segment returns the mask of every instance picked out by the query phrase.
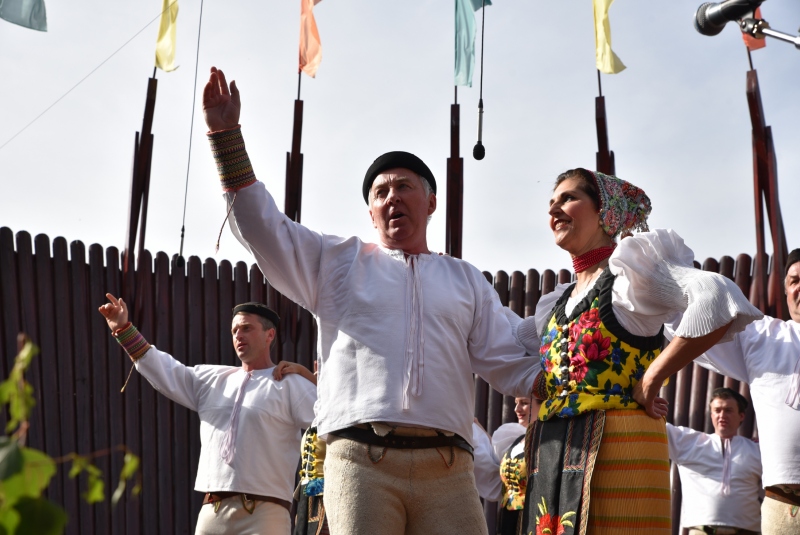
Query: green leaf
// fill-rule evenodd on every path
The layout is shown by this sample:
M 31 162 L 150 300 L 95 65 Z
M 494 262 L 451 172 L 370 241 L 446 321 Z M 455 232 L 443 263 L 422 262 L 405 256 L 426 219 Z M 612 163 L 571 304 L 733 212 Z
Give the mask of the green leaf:
M 88 459 L 82 456 L 73 453 L 72 458 L 73 463 L 69 473 L 69 477 L 73 479 L 79 475 L 80 473 L 84 471 L 89 463 Z
M 23 467 L 21 471 L 0 483 L 0 491 L 4 495 L 5 501 L 4 505 L 12 506 L 22 497 L 38 498 L 43 490 L 48 486 L 52 477 L 56 472 L 56 467 L 54 461 L 44 453 L 30 448 L 22 448 Z
M 104 501 L 104 484 L 103 480 L 96 476 L 90 476 L 88 482 L 88 490 L 82 494 L 87 503 L 91 504 Z
M 120 474 L 120 481 L 112 496 L 112 505 L 116 505 L 117 503 L 123 496 L 127 485 L 127 480 L 135 475 L 139 467 L 140 461 L 139 457 L 129 452 L 127 452 L 124 457 L 124 464 Z M 139 485 L 136 485 L 133 490 L 134 495 L 138 495 L 140 490 Z
M 124 455 L 124 464 L 120 474 L 120 478 L 126 480 L 132 477 L 137 471 L 139 467 L 140 461 L 139 457 L 129 452 Z
M 15 531 L 15 535 L 60 535 L 63 531 L 68 519 L 66 512 L 59 506 L 43 498 L 21 498 L 14 507 L 19 513 L 21 518 L 20 522 Z
M 23 465 L 23 459 L 17 441 L 6 437 L 0 437 L 0 481 L 6 480 L 13 475 L 21 472 Z
M 0 532 L 4 535 L 9 535 L 14 534 L 17 527 L 20 521 L 20 514 L 14 509 L 10 507 L 5 507 L 0 510 Z

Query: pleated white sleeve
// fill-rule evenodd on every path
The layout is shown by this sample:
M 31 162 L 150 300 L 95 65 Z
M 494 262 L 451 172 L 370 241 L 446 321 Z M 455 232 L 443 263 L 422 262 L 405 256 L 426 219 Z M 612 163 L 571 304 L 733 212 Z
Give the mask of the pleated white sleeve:
M 721 342 L 730 341 L 750 323 L 764 315 L 750 303 L 733 281 L 719 274 L 703 271 L 693 267 L 694 253 L 685 244 L 682 238 L 672 230 L 658 229 L 622 239 L 609 260 L 609 268 L 617 277 L 614 283 L 612 301 L 614 312 L 622 326 L 634 335 L 647 336 L 655 335 L 664 323 L 673 323 L 676 336 L 691 338 L 704 336 L 729 323 L 730 327 Z
M 733 322 L 721 342 L 730 341 L 750 323 L 764 315 L 750 303 L 733 281 L 721 275 L 696 269 L 693 265 L 694 253 L 673 230 L 659 229 L 623 238 L 609 260 L 609 268 L 616 277 L 612 290 L 612 308 L 617 319 L 626 330 L 637 336 L 652 336 L 658 333 L 663 324 L 672 324 L 675 336 L 694 338 L 703 336 L 727 324 Z M 534 315 L 522 320 L 514 320 L 510 311 L 506 313 L 518 340 L 530 352 L 536 348 L 550 318 L 555 303 L 567 288 L 569 284 L 559 284 L 554 291 L 541 297 Z

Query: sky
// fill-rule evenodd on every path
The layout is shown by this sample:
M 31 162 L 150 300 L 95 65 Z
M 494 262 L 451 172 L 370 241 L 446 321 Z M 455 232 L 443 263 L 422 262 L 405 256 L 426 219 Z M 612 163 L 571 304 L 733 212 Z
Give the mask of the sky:
M 161 0 L 135 2 L 47 1 L 48 33 L 36 32 L 0 20 L 0 62 L 2 66 L 0 138 L 0 227 L 122 248 L 125 238 L 135 132 L 141 128 L 148 77 L 152 76 Z M 755 252 L 751 127 L 745 92 L 748 58 L 737 26 L 730 23 L 718 37 L 703 37 L 691 24 L 700 0 L 659 2 L 617 0 L 610 10 L 613 49 L 628 68 L 619 74 L 602 76 L 611 149 L 616 153 L 616 174 L 643 188 L 652 200 L 651 228 L 673 228 L 701 259 Z M 457 89 L 461 113 L 461 150 L 464 161 L 464 259 L 489 272 L 571 267 L 568 254 L 554 246 L 546 209 L 556 175 L 572 167 L 594 168 L 597 148 L 594 108 L 598 93 L 591 0 L 498 0 L 486 9 L 484 76 L 484 161 L 475 161 L 470 154 L 476 139 L 479 64 L 473 87 Z M 304 165 L 302 223 L 327 234 L 377 240 L 360 191 L 364 173 L 375 157 L 391 149 L 418 154 L 432 169 L 440 189 L 438 208 L 429 226 L 429 248 L 445 250 L 446 162 L 450 148 L 450 106 L 453 102 L 454 10 L 453 1 L 324 0 L 314 8 L 324 55 L 315 79 L 302 75 Z M 195 0 L 179 0 L 177 71 L 159 72 L 146 248 L 177 254 L 187 190 L 185 256 L 253 261 L 226 227 L 218 254 L 213 250 L 225 212 L 199 102 L 211 65 L 221 68 L 242 90 L 242 129 L 255 171 L 283 207 L 286 153 L 291 149 L 293 103 L 297 93 L 297 63 L 300 7 L 298 1 L 208 0 Z M 767 125 L 771 125 L 777 154 L 781 204 L 789 248 L 800 247 L 800 214 L 791 201 L 800 198 L 800 49 L 774 39 L 751 56 L 759 77 Z M 800 1 L 768 0 L 761 12 L 772 28 L 794 35 L 800 23 Z M 17 137 L 7 141 L 96 68 L 93 73 Z M 194 86 L 199 27 L 199 81 Z

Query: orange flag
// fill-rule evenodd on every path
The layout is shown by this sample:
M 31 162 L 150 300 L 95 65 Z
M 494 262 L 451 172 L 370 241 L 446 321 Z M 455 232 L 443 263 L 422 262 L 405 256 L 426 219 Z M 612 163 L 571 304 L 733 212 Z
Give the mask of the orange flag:
M 743 33 L 742 36 L 745 44 L 748 49 L 752 51 L 762 48 L 766 46 L 766 39 L 764 38 L 758 39 L 752 36 Z M 755 10 L 754 17 L 756 19 L 761 19 L 760 7 Z
M 322 0 L 301 0 L 301 21 L 299 51 L 299 70 L 314 78 L 322 58 L 321 42 L 319 34 L 313 14 L 313 6 L 317 4 Z

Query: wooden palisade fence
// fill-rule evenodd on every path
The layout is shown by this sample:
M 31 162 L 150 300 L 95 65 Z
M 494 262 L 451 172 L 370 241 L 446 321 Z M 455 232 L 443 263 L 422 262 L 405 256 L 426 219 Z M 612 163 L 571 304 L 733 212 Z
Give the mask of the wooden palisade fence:
M 131 365 L 112 337 L 97 307 L 104 303 L 106 291 L 119 296 L 122 280 L 119 249 L 92 244 L 88 249 L 80 242 L 38 235 L 34 240 L 27 231 L 15 234 L 6 227 L 0 228 L 0 373 L 7 375 L 16 353 L 16 334 L 25 331 L 41 349 L 28 373 L 38 404 L 31 418 L 28 444 L 56 457 L 72 452 L 84 454 L 124 444 L 141 457 L 143 491 L 138 499 L 129 496 L 112 509 L 108 495 L 105 502 L 88 507 L 79 497 L 82 490 L 63 467 L 48 488 L 48 497 L 65 507 L 70 517 L 67 534 L 193 533 L 201 498 L 193 489 L 199 455 L 199 421 L 195 414 L 165 399 L 134 372 L 124 395 L 119 392 Z M 189 365 L 206 364 L 238 365 L 229 333 L 230 312 L 235 303 L 251 300 L 263 301 L 278 310 L 283 319 L 272 360 L 298 361 L 311 369 L 317 352 L 314 318 L 271 288 L 255 265 L 190 257 L 187 262 L 174 262 L 162 251 L 153 258 L 146 249 L 137 263 L 141 272 L 137 274 L 138 327 L 151 343 Z M 692 365 L 679 372 L 662 393 L 670 402 L 669 422 L 713 433 L 708 412 L 708 399 L 714 388 L 724 385 L 739 390 L 749 399 L 748 386 Z M 569 270 L 485 275 L 497 290 L 502 302 L 521 315 L 532 315 L 539 297 L 552 291 L 558 283 L 572 280 Z M 499 394 L 476 377 L 475 415 L 490 433 L 504 422 L 514 421 L 513 399 Z M 707 260 L 701 268 L 728 276 L 749 296 L 751 291 L 751 258 L 742 254 L 736 259 Z M 96 460 L 106 479 L 106 494 L 110 494 L 122 466 L 122 457 L 113 455 Z M 678 533 L 680 482 L 673 466 L 673 532 Z M 752 409 L 739 433 L 751 437 L 757 433 Z M 485 504 L 490 531 L 495 523 L 496 503 Z M 5 415 L 0 414 L 0 424 L 5 424 Z

